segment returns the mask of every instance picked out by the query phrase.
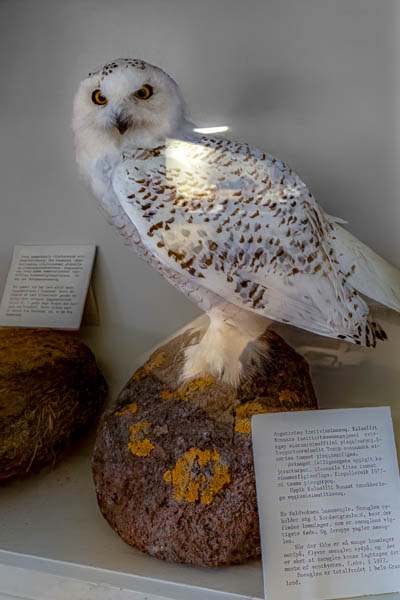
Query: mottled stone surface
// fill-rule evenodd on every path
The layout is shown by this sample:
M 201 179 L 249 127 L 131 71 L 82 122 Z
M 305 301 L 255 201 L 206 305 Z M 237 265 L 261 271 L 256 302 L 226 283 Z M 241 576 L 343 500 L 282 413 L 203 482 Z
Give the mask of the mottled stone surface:
M 188 345 L 195 343 L 199 334 L 192 330 L 183 334 L 157 350 L 142 367 L 136 371 L 120 394 L 115 405 L 104 415 L 100 424 L 92 462 L 93 474 L 100 508 L 105 518 L 125 542 L 151 555 L 170 561 L 215 567 L 238 563 L 260 556 L 259 527 L 252 450 L 250 416 L 258 412 L 316 409 L 317 405 L 306 362 L 274 332 L 264 335 L 270 346 L 269 359 L 253 379 L 244 383 L 236 390 L 207 376 L 179 386 L 183 349 Z
M 74 439 L 81 435 L 101 408 L 105 398 L 107 387 L 103 377 L 96 365 L 95 359 L 89 348 L 79 341 L 76 333 L 37 329 L 6 328 L 0 330 L 0 482 L 36 470 L 59 459 L 69 448 Z

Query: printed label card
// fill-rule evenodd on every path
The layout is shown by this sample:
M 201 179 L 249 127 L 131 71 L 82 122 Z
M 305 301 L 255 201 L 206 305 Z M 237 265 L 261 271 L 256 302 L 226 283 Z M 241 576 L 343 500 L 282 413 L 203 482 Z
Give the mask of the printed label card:
M 96 245 L 17 245 L 14 249 L 13 257 L 0 307 L 0 326 L 41 327 L 68 329 L 79 329 L 93 265 L 96 249 Z
M 263 555 L 265 597 L 269 600 L 321 600 L 356 597 L 400 591 L 400 482 L 390 407 L 364 408 L 259 414 L 252 417 L 252 432 Z

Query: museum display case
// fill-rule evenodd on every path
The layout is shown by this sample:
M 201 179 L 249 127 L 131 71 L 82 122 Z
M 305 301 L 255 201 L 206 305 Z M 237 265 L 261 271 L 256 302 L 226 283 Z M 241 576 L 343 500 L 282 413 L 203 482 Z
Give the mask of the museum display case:
M 112 457 L 120 452 L 116 415 L 130 427 L 130 454 L 143 457 L 155 447 L 147 434 L 154 420 L 156 437 L 173 431 L 181 454 L 172 454 L 173 441 L 159 457 L 163 484 L 176 499 L 209 506 L 218 493 L 225 494 L 231 477 L 218 451 L 198 448 L 210 432 L 227 448 L 226 428 L 249 436 L 242 450 L 251 458 L 250 417 L 264 408 L 286 410 L 346 408 L 390 406 L 397 447 L 400 443 L 400 315 L 374 303 L 371 321 L 363 324 L 362 341 L 378 338 L 375 349 L 343 341 L 342 331 L 328 338 L 317 334 L 322 324 L 302 307 L 290 325 L 294 305 L 286 306 L 281 294 L 267 317 L 279 308 L 269 339 L 280 362 L 264 396 L 256 385 L 236 397 L 237 372 L 226 378 L 227 364 L 209 380 L 198 383 L 196 401 L 205 414 L 196 422 L 187 403 L 189 392 L 179 386 L 180 370 L 193 382 L 197 358 L 182 366 L 174 353 L 177 336 L 183 346 L 208 324 L 205 305 L 214 306 L 216 292 L 230 302 L 239 295 L 248 309 L 265 308 L 263 294 L 232 268 L 222 285 L 220 277 L 228 263 L 236 266 L 243 258 L 236 246 L 245 243 L 253 253 L 248 262 L 263 271 L 261 244 L 273 245 L 272 260 L 281 266 L 296 241 L 296 214 L 278 215 L 286 243 L 264 241 L 259 229 L 269 227 L 260 216 L 262 197 L 278 220 L 267 186 L 279 188 L 281 206 L 289 200 L 280 187 L 304 189 L 291 173 L 297 173 L 320 206 L 303 226 L 307 253 L 300 257 L 308 271 L 321 242 L 310 235 L 317 231 L 323 243 L 329 237 L 328 226 L 346 229 L 398 269 L 400 252 L 400 219 L 397 178 L 399 156 L 397 67 L 399 8 L 394 2 L 356 1 L 346 5 L 308 0 L 256 1 L 247 6 L 226 0 L 219 3 L 150 0 L 146 3 L 64 2 L 37 1 L 33 6 L 8 0 L 1 7 L 6 26 L 1 43 L 7 62 L 1 114 L 4 150 L 0 230 L 0 292 L 4 289 L 15 245 L 92 245 L 98 248 L 79 338 L 92 352 L 89 359 L 102 392 L 83 422 L 99 413 L 107 385 L 106 417 L 95 436 L 99 418 L 54 465 L 29 473 L 40 446 L 35 441 L 33 455 L 21 463 L 26 474 L 0 485 L 0 599 L 61 600 L 75 598 L 158 600 L 264 599 L 263 569 L 259 556 L 258 532 L 241 556 L 232 551 L 227 560 L 208 556 L 203 538 L 193 541 L 188 554 L 142 545 L 147 554 L 123 541 L 142 547 L 130 528 L 129 516 L 110 510 L 114 483 L 101 461 L 112 462 L 116 481 L 125 467 Z M 120 69 L 147 69 L 143 60 L 160 67 L 178 82 L 190 111 L 186 125 L 193 128 L 199 147 L 215 151 L 215 163 L 234 157 L 231 177 L 244 177 L 224 189 L 252 209 L 237 226 L 238 240 L 227 230 L 207 233 L 207 253 L 198 260 L 184 253 L 166 238 L 178 210 L 185 212 L 182 243 L 190 236 L 191 215 L 186 215 L 187 191 L 181 181 L 182 153 L 177 144 L 142 152 L 138 160 L 158 160 L 166 151 L 165 187 L 156 179 L 160 218 L 145 212 L 149 238 L 161 254 L 148 255 L 148 248 L 132 253 L 137 231 L 126 226 L 135 219 L 130 201 L 138 192 L 142 211 L 148 211 L 147 189 L 131 190 L 129 178 L 135 176 L 135 154 L 125 159 L 119 200 L 125 212 L 101 210 L 76 169 L 71 118 L 74 95 L 81 81 L 99 72 L 99 87 L 90 91 L 90 109 L 111 103 L 99 88 Z M 352 262 L 372 295 L 396 298 L 398 282 L 391 289 L 373 256 L 357 248 L 342 276 L 353 284 Z M 257 173 L 238 163 L 251 160 L 269 162 L 264 193 L 239 199 L 240 191 Z M 333 255 L 343 257 L 340 235 L 329 240 L 328 253 L 312 268 L 312 274 L 328 278 L 324 269 Z M 295 286 L 303 267 L 293 263 L 290 274 L 286 269 L 283 276 L 313 304 L 320 287 Z M 152 395 L 166 402 L 178 400 L 183 404 L 159 423 Z M 133 116 L 114 115 L 113 137 L 120 140 L 132 125 Z M 118 484 L 126 505 L 135 489 L 128 469 Z M 228 508 L 214 526 L 226 546 L 232 539 L 221 530 L 232 525 Z M 148 101 L 156 87 L 143 82 L 134 92 L 135 102 Z M 176 485 L 181 465 L 196 470 L 187 487 Z M 171 213 L 165 209 L 163 193 L 169 184 L 178 197 Z M 208 340 L 206 358 L 211 366 L 218 358 L 219 345 Z M 153 475 L 157 463 L 150 461 L 136 483 L 138 488 Z M 249 527 L 253 533 L 257 520 L 253 478 Z M 203 293 L 188 283 L 194 276 L 208 281 Z M 143 395 L 143 411 L 136 427 L 136 395 Z M 214 173 L 206 201 L 221 190 Z M 223 233 L 226 251 L 217 258 L 217 235 Z M 75 145 L 82 142 L 76 134 L 82 115 L 74 109 Z M 249 411 L 232 411 L 223 404 L 232 394 L 232 406 L 245 406 Z M 236 345 L 224 329 L 225 354 Z M 231 200 L 220 197 L 210 211 L 227 206 Z M 115 446 L 111 446 L 107 422 L 114 424 Z M 124 236 L 126 244 L 104 218 L 103 211 Z M 215 468 L 206 483 L 200 467 Z M 352 298 L 350 321 L 361 306 Z M 150 372 L 158 376 L 157 386 L 146 379 Z M 246 498 L 241 489 L 241 512 L 246 511 Z M 239 141 L 225 146 L 219 137 Z M 165 249 L 165 268 L 157 263 Z M 47 415 L 49 432 L 53 430 L 52 416 Z M 141 60 L 117 60 L 118 55 Z M 338 276 L 331 289 L 343 283 Z M 121 536 L 104 520 L 101 511 Z M 145 502 L 138 517 L 146 514 Z

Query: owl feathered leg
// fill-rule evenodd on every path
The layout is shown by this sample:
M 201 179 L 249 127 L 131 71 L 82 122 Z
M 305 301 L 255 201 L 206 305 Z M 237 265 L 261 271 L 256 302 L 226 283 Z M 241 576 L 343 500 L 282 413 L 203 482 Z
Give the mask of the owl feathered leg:
M 239 384 L 241 379 L 251 375 L 267 354 L 265 340 L 260 344 L 259 339 L 271 323 L 268 319 L 238 308 L 230 303 L 226 303 L 213 308 L 207 315 L 210 321 L 207 330 L 199 343 L 189 347 L 185 351 L 185 360 L 182 375 L 182 381 L 196 378 L 208 373 L 235 387 Z

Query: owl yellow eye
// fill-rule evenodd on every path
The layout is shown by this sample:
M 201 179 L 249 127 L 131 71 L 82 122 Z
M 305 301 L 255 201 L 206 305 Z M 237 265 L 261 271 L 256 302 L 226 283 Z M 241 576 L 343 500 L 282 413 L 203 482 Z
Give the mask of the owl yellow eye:
M 92 94 L 92 101 L 96 104 L 100 105 L 104 105 L 107 104 L 107 99 L 103 94 L 102 96 L 101 90 L 97 89 L 98 90 L 94 90 Z
M 145 99 L 145 100 L 149 98 L 153 95 L 153 89 L 151 85 L 145 84 L 138 90 L 134 93 L 135 97 L 139 98 L 140 99 Z

